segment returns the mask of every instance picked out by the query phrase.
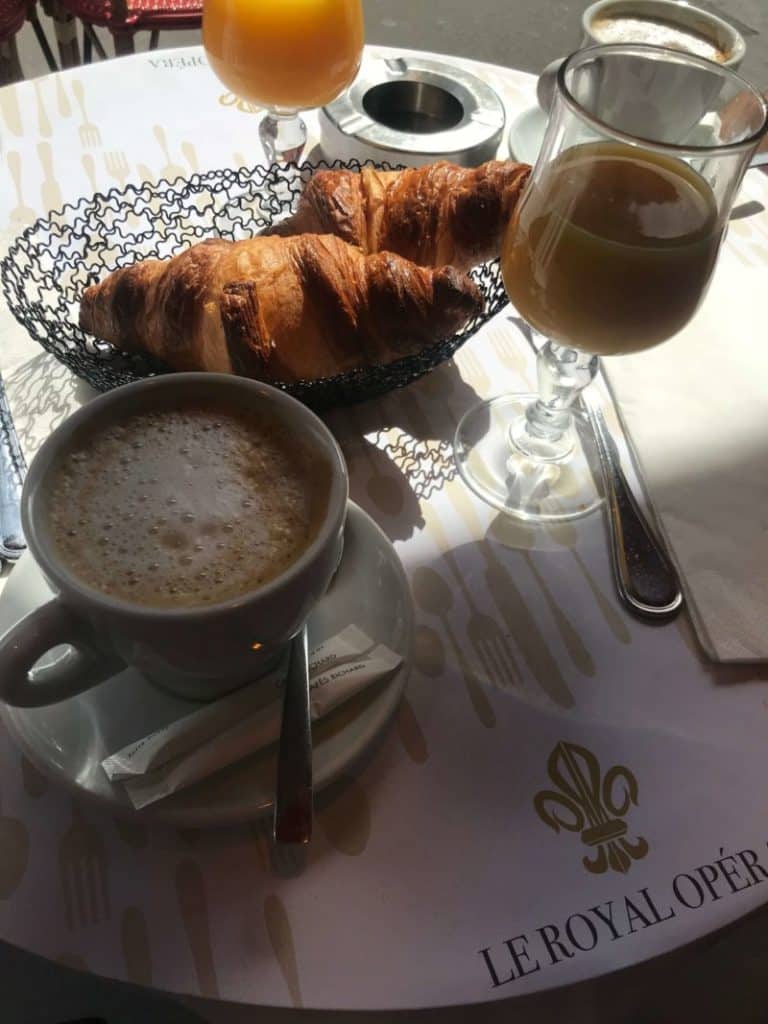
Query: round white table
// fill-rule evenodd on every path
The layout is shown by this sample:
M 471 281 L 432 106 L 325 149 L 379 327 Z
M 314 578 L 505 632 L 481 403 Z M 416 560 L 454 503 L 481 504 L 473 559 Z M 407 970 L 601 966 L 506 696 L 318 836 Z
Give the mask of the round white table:
M 557 535 L 510 527 L 469 494 L 453 470 L 449 443 L 458 417 L 477 396 L 533 386 L 532 356 L 507 314 L 501 313 L 453 361 L 402 392 L 327 416 L 350 462 L 352 495 L 392 538 L 413 585 L 419 621 L 411 677 L 395 726 L 359 773 L 348 777 L 321 802 L 316 839 L 302 875 L 282 879 L 271 870 L 266 833 L 259 823 L 229 830 L 187 831 L 116 817 L 71 798 L 45 779 L 0 732 L 0 938 L 64 965 L 173 993 L 271 1007 L 383 1010 L 485 1003 L 573 984 L 666 952 L 746 914 L 768 898 L 762 785 L 742 785 L 766 764 L 760 745 L 768 688 L 760 666 L 724 688 L 734 674 L 703 662 L 686 619 L 657 630 L 627 618 L 614 595 L 602 518 L 598 513 Z M 0 90 L 0 225 L 5 242 L 49 209 L 111 186 L 259 162 L 257 113 L 223 91 L 198 48 L 135 55 Z M 20 438 L 28 459 L 55 424 L 93 393 L 59 364 L 34 346 L 2 306 L 0 363 Z M 580 825 L 540 813 L 569 766 L 601 788 L 608 776 L 618 788 L 602 798 L 633 852 L 615 862 L 608 841 L 583 846 Z M 509 122 L 536 101 L 532 75 L 455 59 L 490 83 L 504 99 Z M 764 212 L 733 223 L 729 248 L 737 261 L 768 267 L 768 215 Z M 595 989 L 581 987 L 524 1005 L 542 1019 L 568 1005 L 570 1019 L 586 1019 L 595 1007 Z M 767 181 L 751 172 L 743 198 L 768 207 Z M 621 1012 L 622 989 L 608 980 L 600 998 Z M 368 59 L 395 54 L 369 47 Z M 380 480 L 397 493 L 383 500 Z M 486 1013 L 500 1020 L 506 1003 Z

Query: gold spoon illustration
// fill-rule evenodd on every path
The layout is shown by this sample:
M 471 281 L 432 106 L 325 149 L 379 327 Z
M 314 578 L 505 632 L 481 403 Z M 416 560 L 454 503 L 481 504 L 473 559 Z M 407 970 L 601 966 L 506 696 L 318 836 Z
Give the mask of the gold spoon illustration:
M 208 904 L 205 881 L 197 863 L 191 860 L 185 860 L 178 864 L 175 875 L 177 899 L 187 939 L 192 955 L 200 993 L 207 997 L 218 998 L 219 991 L 212 950 Z
M 423 764 L 429 759 L 429 752 L 426 738 L 418 722 L 411 704 L 407 697 L 402 697 L 395 720 L 396 732 L 408 757 L 416 764 Z
M 60 75 L 53 75 L 56 85 L 57 101 L 59 113 L 63 118 L 68 118 L 71 114 L 71 106 L 63 86 L 62 80 Z
M 41 79 L 34 79 L 34 84 L 37 110 L 39 134 L 42 138 L 49 138 L 52 134 L 51 124 L 46 111 L 42 93 Z
M 362 786 L 356 779 L 348 776 L 340 779 L 333 787 L 333 792 L 325 796 L 323 805 L 317 812 L 317 819 L 326 839 L 337 851 L 349 856 L 357 856 L 363 853 L 370 838 L 371 826 L 371 810 L 370 803 Z
M 18 888 L 25 874 L 29 859 L 30 843 L 29 834 L 25 825 L 19 819 L 0 814 L 0 899 L 6 899 Z

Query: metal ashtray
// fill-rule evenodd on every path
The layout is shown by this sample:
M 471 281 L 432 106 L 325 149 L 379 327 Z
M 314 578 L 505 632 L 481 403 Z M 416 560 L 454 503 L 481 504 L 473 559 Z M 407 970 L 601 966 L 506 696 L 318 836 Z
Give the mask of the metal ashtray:
M 416 166 L 441 158 L 470 167 L 494 157 L 504 129 L 505 115 L 503 104 L 496 92 L 478 77 L 439 60 L 408 58 L 391 59 L 367 58 L 355 83 L 336 100 L 320 111 L 321 147 L 327 158 L 370 160 Z

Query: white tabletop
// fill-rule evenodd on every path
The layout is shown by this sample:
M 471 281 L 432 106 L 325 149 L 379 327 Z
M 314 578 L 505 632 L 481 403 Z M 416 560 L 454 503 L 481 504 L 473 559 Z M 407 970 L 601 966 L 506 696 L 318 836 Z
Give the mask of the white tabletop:
M 601 517 L 592 516 L 558 539 L 539 531 L 509 531 L 450 474 L 450 437 L 457 418 L 477 394 L 532 388 L 532 357 L 503 313 L 448 364 L 422 382 L 380 401 L 328 416 L 349 461 L 353 496 L 393 539 L 410 579 L 448 592 L 445 606 L 420 602 L 414 667 L 397 724 L 374 757 L 319 816 L 318 833 L 304 874 L 288 881 L 271 874 L 259 827 L 194 834 L 118 819 L 68 797 L 41 777 L 1 734 L 0 885 L 0 937 L 62 963 L 171 991 L 262 1005 L 384 1009 L 483 1002 L 574 982 L 664 952 L 743 914 L 765 900 L 757 863 L 765 863 L 762 797 L 740 781 L 766 774 L 762 735 L 768 685 L 722 686 L 748 679 L 703 663 L 685 621 L 655 630 L 627 618 L 615 600 Z M 226 96 L 197 49 L 136 55 L 0 90 L 0 226 L 9 237 L 47 210 L 113 185 L 259 161 L 256 114 Z M 612 768 L 614 816 L 626 822 L 631 852 L 623 869 L 586 870 L 583 857 L 597 857 L 567 825 L 558 832 L 535 811 L 535 797 L 557 787 L 552 766 L 575 757 L 602 780 Z M 33 345 L 0 308 L 3 374 L 26 455 L 91 391 Z M 65 851 L 74 849 L 107 885 L 108 898 L 86 923 L 66 917 Z M 534 101 L 534 78 L 518 72 L 462 61 L 500 92 L 510 119 Z M 766 213 L 732 223 L 727 260 L 768 265 Z M 397 478 L 402 500 L 396 515 L 376 501 L 375 477 Z M 500 636 L 508 672 L 484 658 L 482 636 Z M 768 204 L 766 182 L 751 173 L 743 197 Z M 446 468 L 438 486 L 428 484 L 435 466 Z

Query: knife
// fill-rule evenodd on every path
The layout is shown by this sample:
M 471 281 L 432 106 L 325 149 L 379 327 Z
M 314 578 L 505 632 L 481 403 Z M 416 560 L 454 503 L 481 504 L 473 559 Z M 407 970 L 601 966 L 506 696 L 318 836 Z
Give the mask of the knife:
M 26 465 L 13 422 L 2 377 L 0 375 L 0 559 L 13 562 L 18 559 L 26 547 L 21 527 L 20 510 L 20 499 Z
M 581 393 L 581 403 L 587 412 L 593 431 L 602 472 L 611 542 L 611 549 L 616 585 L 620 598 L 632 613 L 648 620 L 665 621 L 674 617 L 682 607 L 683 597 L 676 570 L 664 548 L 650 527 L 623 473 L 619 452 L 605 422 L 602 411 L 586 391 Z

